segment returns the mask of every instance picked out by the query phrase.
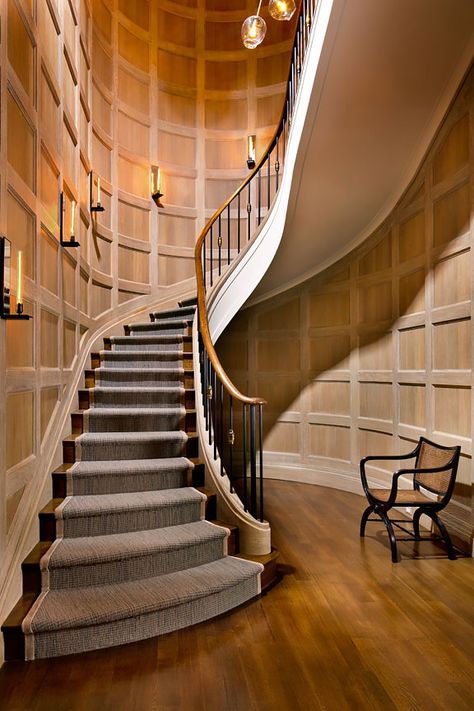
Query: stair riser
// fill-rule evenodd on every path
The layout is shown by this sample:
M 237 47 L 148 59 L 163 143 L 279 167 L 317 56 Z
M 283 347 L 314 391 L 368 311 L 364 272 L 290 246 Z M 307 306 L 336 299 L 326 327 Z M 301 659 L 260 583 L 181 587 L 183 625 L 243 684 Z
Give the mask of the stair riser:
M 184 446 L 178 446 L 164 453 L 162 446 L 158 443 L 151 443 L 145 448 L 142 443 L 132 446 L 116 447 L 114 453 L 114 459 L 158 459 L 164 457 L 174 457 L 185 456 L 192 459 L 198 457 L 198 446 L 197 437 L 189 437 Z M 63 461 L 67 464 L 72 464 L 76 462 L 76 447 L 74 441 L 66 440 L 63 443 Z M 91 458 L 97 461 L 104 461 L 111 458 L 108 456 L 100 457 L 100 449 L 97 453 L 98 456 L 93 456 L 92 446 L 89 448 L 83 448 L 81 460 L 85 461 Z
M 149 509 L 145 512 L 137 513 L 134 520 L 140 519 L 139 528 L 135 528 L 135 524 L 131 524 L 131 527 L 121 530 L 113 527 L 122 521 L 129 521 L 133 519 L 129 511 L 118 514 L 108 513 L 102 517 L 102 522 L 97 521 L 93 524 L 84 519 L 66 519 L 60 527 L 54 512 L 39 512 L 40 536 L 40 541 L 53 541 L 60 535 L 73 538 L 85 535 L 108 535 L 108 533 L 116 533 L 140 530 L 147 530 L 169 526 L 177 524 L 171 518 L 175 509 L 169 510 L 164 507 L 160 509 Z M 183 518 L 192 517 L 187 520 L 180 521 L 180 523 L 187 523 L 204 518 L 211 521 L 216 519 L 217 502 L 215 494 L 210 494 L 202 504 L 196 503 L 180 505 L 180 514 Z M 79 529 L 80 525 L 85 530 L 91 530 L 94 525 L 94 533 L 80 533 Z M 149 514 L 150 525 L 140 525 Z M 100 526 L 106 527 L 111 526 L 111 530 L 99 532 Z M 152 522 L 159 520 L 160 515 L 163 524 Z
M 149 393 L 146 391 L 133 394 L 133 402 L 127 403 L 125 393 L 122 392 L 123 404 L 124 407 L 148 407 L 152 406 L 156 407 L 162 404 L 170 405 L 184 404 L 186 409 L 195 409 L 195 391 L 191 389 L 185 391 L 184 398 L 182 393 L 171 394 Z M 99 395 L 93 389 L 79 390 L 79 410 L 86 410 L 92 407 L 119 407 L 122 406 L 113 400 L 116 396 L 103 391 Z
M 51 589 L 73 589 L 84 585 L 86 579 L 88 585 L 98 585 L 116 583 L 153 577 L 178 571 L 204 564 L 217 560 L 224 555 L 226 549 L 224 540 L 219 541 L 207 541 L 173 551 L 155 552 L 116 561 L 102 561 L 97 565 L 84 565 L 63 569 L 54 569 L 49 572 L 48 580 Z
M 203 487 L 205 482 L 204 464 L 200 463 L 185 472 L 154 473 L 125 476 L 116 476 L 108 475 L 81 477 L 73 475 L 74 479 L 73 490 L 75 495 L 95 495 L 147 491 L 155 491 L 186 486 Z M 53 472 L 53 498 L 65 498 L 67 494 L 67 476 L 65 472 Z
M 118 344 L 125 347 L 125 344 L 133 344 L 129 347 L 134 347 L 135 339 L 143 340 L 144 344 L 148 344 L 148 339 L 152 339 L 158 345 L 154 346 L 157 349 L 181 349 L 186 352 L 192 352 L 192 336 L 188 335 L 180 336 L 173 336 L 173 334 L 168 334 L 164 336 L 158 337 L 153 334 L 148 335 L 144 334 L 132 336 L 128 335 L 117 339 L 107 338 L 103 338 L 104 350 L 109 350 L 116 349 Z
M 168 431 L 185 429 L 187 422 L 187 417 L 185 414 L 139 415 L 135 415 L 132 417 L 127 415 L 99 416 L 92 409 L 87 417 L 82 416 L 83 423 L 86 427 L 84 431 L 93 433 L 106 432 L 131 432 L 135 431 L 146 432 Z M 107 412 L 104 408 L 103 412 Z
M 135 374 L 127 373 L 119 369 L 109 369 L 103 377 L 101 372 L 97 372 L 93 369 L 89 369 L 85 371 L 85 384 L 86 388 L 93 388 L 100 385 L 104 387 L 117 387 L 121 386 L 138 387 L 174 387 L 181 384 L 187 389 L 193 389 L 194 385 L 194 375 L 192 370 L 187 371 L 180 373 L 173 377 L 169 374 L 164 374 L 158 378 L 156 374 L 148 373 L 144 370 Z
M 100 516 L 71 518 L 63 519 L 61 528 L 63 537 L 68 538 L 74 538 L 88 536 L 97 536 L 138 531 L 143 530 L 149 530 L 187 523 L 200 520 L 204 512 L 200 503 L 188 503 L 173 507 L 149 508 L 137 511 L 131 510 L 115 513 L 109 511 Z M 60 533 L 57 518 L 53 521 L 49 519 L 55 518 L 53 513 L 44 515 L 40 513 L 40 530 L 41 540 L 54 540 L 50 536 L 54 527 L 54 538 Z M 42 521 L 48 518 L 48 524 L 45 523 L 46 528 L 42 528 Z

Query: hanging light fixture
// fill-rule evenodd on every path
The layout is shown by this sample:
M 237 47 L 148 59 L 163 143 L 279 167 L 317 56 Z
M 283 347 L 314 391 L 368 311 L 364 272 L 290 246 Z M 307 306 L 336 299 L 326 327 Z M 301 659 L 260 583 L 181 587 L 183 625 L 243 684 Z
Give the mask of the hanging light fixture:
M 249 49 L 255 49 L 263 40 L 266 33 L 266 23 L 264 19 L 259 16 L 262 0 L 260 0 L 256 15 L 250 16 L 243 22 L 241 30 L 241 36 L 245 47 Z
M 269 10 L 270 14 L 275 20 L 284 21 L 289 21 L 292 17 L 296 9 L 296 6 L 294 0 L 270 0 L 269 5 Z

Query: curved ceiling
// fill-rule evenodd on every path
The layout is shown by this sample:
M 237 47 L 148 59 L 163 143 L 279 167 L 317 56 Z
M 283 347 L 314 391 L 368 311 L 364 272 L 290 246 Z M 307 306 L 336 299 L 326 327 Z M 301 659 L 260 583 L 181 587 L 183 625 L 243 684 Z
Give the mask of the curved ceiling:
M 309 112 L 301 140 L 288 208 L 285 230 L 278 252 L 251 300 L 261 299 L 285 289 L 311 276 L 335 261 L 371 233 L 390 212 L 413 177 L 473 56 L 474 48 L 474 3 L 469 0 L 349 0 L 335 0 L 320 71 L 313 88 Z

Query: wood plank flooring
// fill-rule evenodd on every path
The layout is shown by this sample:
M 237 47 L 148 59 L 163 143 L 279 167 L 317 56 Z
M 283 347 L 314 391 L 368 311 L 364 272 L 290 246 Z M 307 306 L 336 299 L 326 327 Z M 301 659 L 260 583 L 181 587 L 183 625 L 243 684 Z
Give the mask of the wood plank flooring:
M 274 543 L 280 550 L 285 573 L 281 582 L 262 598 L 216 620 L 157 639 L 74 657 L 30 663 L 7 663 L 0 671 L 0 710 L 8 711 L 296 711 L 361 709 L 471 711 L 474 706 L 474 567 L 472 558 L 449 561 L 441 550 L 428 544 L 420 545 L 418 557 L 412 544 L 401 544 L 402 562 L 393 566 L 384 528 L 377 523 L 368 524 L 368 537 L 361 543 L 357 527 L 366 500 L 351 494 L 307 485 L 268 481 L 266 485 L 267 514 L 273 524 Z

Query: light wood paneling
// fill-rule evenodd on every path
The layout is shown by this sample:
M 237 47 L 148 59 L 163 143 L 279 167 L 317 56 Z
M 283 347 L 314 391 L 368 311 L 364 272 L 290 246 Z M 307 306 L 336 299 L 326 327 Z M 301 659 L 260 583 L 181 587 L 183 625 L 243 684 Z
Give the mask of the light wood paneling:
M 434 304 L 436 307 L 449 305 L 470 300 L 470 249 L 465 251 L 453 254 L 441 260 L 435 265 L 434 274 Z
M 30 391 L 7 394 L 6 399 L 6 468 L 8 469 L 19 463 L 31 455 L 34 451 L 34 393 Z
M 309 451 L 312 456 L 322 457 L 331 459 L 349 461 L 350 459 L 350 429 L 347 427 L 338 427 L 320 424 L 311 424 L 309 427 Z
M 34 365 L 33 340 L 34 339 L 33 320 L 24 322 L 6 321 L 6 368 L 32 368 Z M 24 309 L 25 313 L 34 314 L 34 304 L 25 299 L 24 304 Z
M 149 279 L 149 257 L 148 253 L 142 252 L 124 247 L 119 245 L 119 278 L 137 282 L 148 283 Z
M 120 234 L 144 241 L 149 241 L 149 218 L 150 214 L 149 210 L 141 208 L 121 200 L 118 200 L 118 230 Z
M 471 322 L 469 318 L 464 320 L 454 321 L 434 325 L 433 352 L 433 368 L 442 370 L 444 369 L 453 370 L 464 369 L 469 370 L 471 366 Z
M 14 0 L 8 0 L 8 59 L 19 79 L 26 93 L 33 101 L 34 86 L 33 77 L 34 55 L 34 49 L 28 32 L 24 22 Z
M 40 262 L 41 266 L 40 273 L 40 284 L 54 294 L 58 295 L 58 243 L 44 229 L 41 231 L 40 248 Z
M 35 136 L 34 131 L 25 114 L 21 109 L 18 102 L 13 97 L 9 91 L 7 97 L 7 157 L 10 164 L 30 189 L 34 192 L 36 183 L 35 178 Z
M 460 169 L 466 165 L 469 159 L 469 114 L 465 114 L 460 120 L 455 123 L 441 145 L 436 152 L 433 161 L 433 182 L 437 184 L 456 174 Z
M 399 336 L 400 345 L 399 350 L 399 364 L 400 370 L 425 370 L 425 326 L 401 330 Z
M 71 368 L 76 352 L 76 333 L 77 329 L 75 323 L 64 318 L 63 325 L 63 368 Z
M 399 229 L 398 249 L 399 253 L 399 261 L 403 262 L 423 254 L 425 247 L 425 220 L 423 212 L 420 212 L 408 220 L 400 224 Z
M 399 419 L 400 423 L 421 428 L 425 428 L 426 414 L 426 387 L 423 385 L 414 385 L 401 383 L 399 392 L 400 400 L 400 408 Z
M 54 411 L 59 399 L 59 391 L 58 387 L 50 387 L 46 388 L 41 388 L 40 403 L 41 412 L 40 416 L 41 428 L 41 434 L 40 439 L 42 441 L 50 423 Z
M 467 183 L 452 191 L 443 197 L 434 204 L 433 215 L 433 242 L 434 246 L 439 246 L 465 234 L 470 229 L 470 209 L 469 184 Z
M 58 316 L 44 309 L 41 309 L 40 357 L 40 363 L 42 367 L 54 368 L 58 367 L 59 362 L 58 341 L 58 327 L 59 321 Z
M 8 193 L 7 198 L 7 230 L 8 238 L 12 244 L 14 252 L 13 257 L 16 262 L 16 250 L 22 250 L 22 262 L 23 274 L 34 280 L 35 272 L 35 225 L 33 215 L 12 193 Z

